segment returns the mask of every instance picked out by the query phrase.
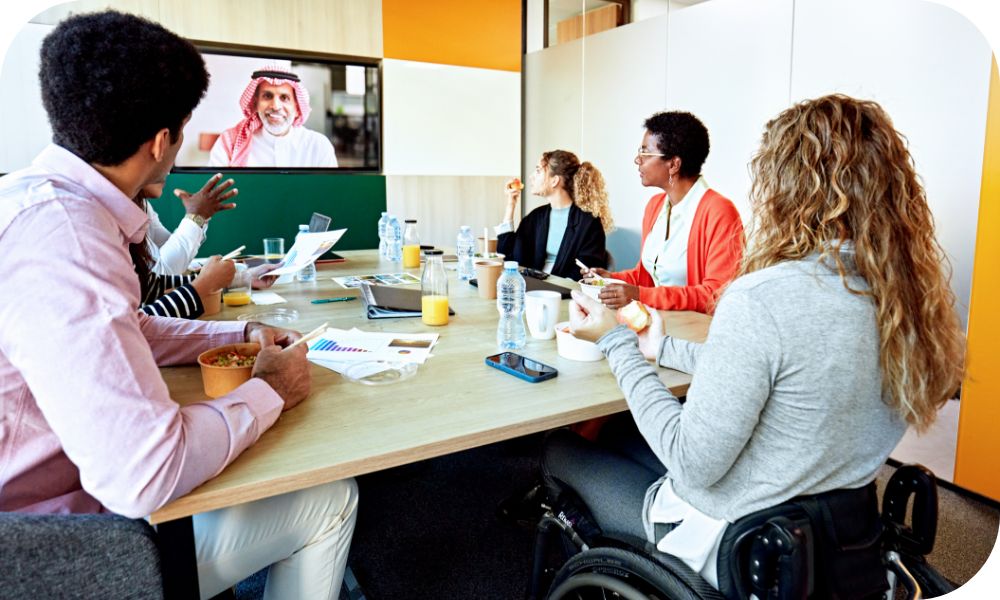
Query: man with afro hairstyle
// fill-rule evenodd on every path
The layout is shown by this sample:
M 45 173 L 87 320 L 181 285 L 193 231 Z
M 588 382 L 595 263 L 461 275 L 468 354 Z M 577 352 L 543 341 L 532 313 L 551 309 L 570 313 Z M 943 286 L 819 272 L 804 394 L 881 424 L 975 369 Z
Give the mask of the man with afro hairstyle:
M 267 430 L 282 412 L 303 401 L 311 389 L 305 347 L 281 351 L 301 335 L 258 323 L 202 322 L 149 316 L 137 311 L 140 287 L 129 254 L 129 244 L 143 241 L 149 223 L 145 212 L 132 200 L 144 185 L 164 182 L 182 141 L 184 125 L 207 88 L 208 76 L 200 54 L 191 44 L 157 24 L 135 16 L 110 11 L 69 17 L 55 28 L 42 42 L 40 76 L 43 101 L 53 129 L 53 140 L 28 167 L 0 179 L 0 369 L 0 511 L 43 513 L 116 513 L 135 518 L 149 514 L 219 473 Z M 351 479 L 192 517 L 201 596 L 209 598 L 270 563 L 265 598 L 334 598 L 338 595 L 356 515 L 357 487 Z M 172 399 L 157 367 L 192 362 L 208 347 L 253 340 L 262 346 L 250 380 L 226 396 L 181 407 Z

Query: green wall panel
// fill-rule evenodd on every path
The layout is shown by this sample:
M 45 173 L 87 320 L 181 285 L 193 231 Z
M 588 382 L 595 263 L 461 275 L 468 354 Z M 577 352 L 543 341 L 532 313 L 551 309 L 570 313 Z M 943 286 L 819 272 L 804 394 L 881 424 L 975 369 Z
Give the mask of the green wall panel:
M 285 237 L 287 250 L 292 244 L 300 223 L 308 223 L 313 212 L 319 212 L 332 217 L 331 229 L 348 228 L 347 232 L 332 251 L 378 248 L 377 222 L 386 206 L 385 177 L 377 174 L 312 174 L 224 173 L 225 177 L 233 178 L 239 191 L 236 209 L 219 213 L 211 220 L 206 241 L 199 252 L 199 256 L 226 253 L 241 245 L 246 245 L 246 254 L 261 254 L 263 237 Z M 152 202 L 164 225 L 172 231 L 184 214 L 183 204 L 174 196 L 173 189 L 178 188 L 194 193 L 210 177 L 212 173 L 173 173 L 168 177 L 163 197 Z

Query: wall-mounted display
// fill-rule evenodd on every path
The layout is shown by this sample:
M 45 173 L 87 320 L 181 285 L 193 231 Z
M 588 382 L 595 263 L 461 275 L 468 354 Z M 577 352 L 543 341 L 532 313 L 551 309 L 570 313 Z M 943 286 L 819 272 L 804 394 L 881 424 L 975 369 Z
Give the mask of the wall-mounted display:
M 284 170 L 288 169 L 374 171 L 381 170 L 381 85 L 380 68 L 376 62 L 335 58 L 327 59 L 204 47 L 202 51 L 211 79 L 205 97 L 194 111 L 185 129 L 185 138 L 176 159 L 177 170 L 217 170 L 221 169 Z

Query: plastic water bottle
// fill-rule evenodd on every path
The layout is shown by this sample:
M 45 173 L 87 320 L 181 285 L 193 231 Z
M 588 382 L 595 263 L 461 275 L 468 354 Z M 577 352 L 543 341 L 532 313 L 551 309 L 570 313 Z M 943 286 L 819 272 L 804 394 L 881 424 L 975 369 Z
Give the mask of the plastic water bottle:
M 475 276 L 473 262 L 473 257 L 476 242 L 470 226 L 462 225 L 457 237 L 456 250 L 458 261 L 458 276 L 460 280 L 465 281 L 471 279 Z
M 526 344 L 526 333 L 523 318 L 525 299 L 526 284 L 518 269 L 518 263 L 514 261 L 504 261 L 504 270 L 497 282 L 497 306 L 500 316 L 497 332 L 497 344 L 501 350 L 517 350 L 523 348 Z
M 379 250 L 379 255 L 380 259 L 388 259 L 387 231 L 387 227 L 389 219 L 388 213 L 383 211 L 378 222 Z
M 386 232 L 387 252 L 387 259 L 393 262 L 402 262 L 402 229 L 398 219 L 395 216 L 390 214 L 388 217 Z
M 298 281 L 303 282 L 314 282 L 316 279 L 316 269 L 314 263 L 311 263 L 307 266 L 302 268 L 297 274 Z M 309 226 L 306 224 L 299 224 L 299 231 L 296 237 L 296 241 L 304 233 L 309 233 Z

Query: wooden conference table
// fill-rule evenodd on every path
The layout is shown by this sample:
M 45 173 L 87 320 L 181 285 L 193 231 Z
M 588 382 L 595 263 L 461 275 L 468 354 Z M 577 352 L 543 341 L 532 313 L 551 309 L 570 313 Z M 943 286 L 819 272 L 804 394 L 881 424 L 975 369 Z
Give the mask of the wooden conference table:
M 152 514 L 149 520 L 169 539 L 194 548 L 188 516 L 464 450 L 625 410 L 627 405 L 606 362 L 576 362 L 559 357 L 555 340 L 531 339 L 520 353 L 556 368 L 559 376 L 541 383 L 531 384 L 484 365 L 484 358 L 497 352 L 495 337 L 498 318 L 495 301 L 479 298 L 477 289 L 457 279 L 455 271 L 448 271 L 450 303 L 455 312 L 447 326 L 431 327 L 414 318 L 367 320 L 360 301 L 312 304 L 311 299 L 359 295 L 357 290 L 341 288 L 331 277 L 365 274 L 401 272 L 400 264 L 379 261 L 376 250 L 340 252 L 348 261 L 319 266 L 316 283 L 295 283 L 271 288 L 289 302 L 272 306 L 226 307 L 211 319 L 233 320 L 242 314 L 278 307 L 297 309 L 299 319 L 284 326 L 306 332 L 327 321 L 331 327 L 400 333 L 432 332 L 441 335 L 432 355 L 411 378 L 391 385 L 371 386 L 349 382 L 334 372 L 312 364 L 312 394 L 297 407 L 283 414 L 275 425 L 218 476 Z M 205 400 L 198 366 L 162 368 L 173 398 L 182 404 Z M 680 338 L 703 341 L 711 318 L 694 312 L 663 312 L 668 333 Z M 663 368 L 659 376 L 676 396 L 685 394 L 691 376 Z M 550 276 L 548 281 L 578 289 L 574 282 Z M 562 302 L 561 320 L 568 320 L 568 301 Z M 194 558 L 191 552 L 185 568 L 190 575 Z M 419 277 L 420 269 L 409 269 L 410 273 Z

